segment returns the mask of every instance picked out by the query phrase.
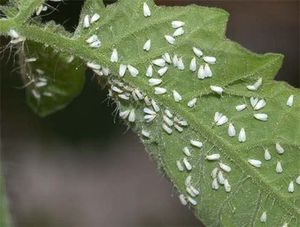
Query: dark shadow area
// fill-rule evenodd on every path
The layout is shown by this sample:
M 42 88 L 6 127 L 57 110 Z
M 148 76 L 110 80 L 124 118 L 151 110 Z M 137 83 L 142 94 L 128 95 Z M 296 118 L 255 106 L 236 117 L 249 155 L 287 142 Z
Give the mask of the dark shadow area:
M 46 4 L 48 6 L 48 10 L 44 12 L 42 11 L 41 13 L 42 19 L 43 24 L 52 20 L 56 23 L 62 25 L 66 30 L 70 32 L 74 32 L 78 24 L 80 12 L 82 7 L 84 3 L 84 0 L 64 0 L 63 2 L 59 2 L 47 1 Z

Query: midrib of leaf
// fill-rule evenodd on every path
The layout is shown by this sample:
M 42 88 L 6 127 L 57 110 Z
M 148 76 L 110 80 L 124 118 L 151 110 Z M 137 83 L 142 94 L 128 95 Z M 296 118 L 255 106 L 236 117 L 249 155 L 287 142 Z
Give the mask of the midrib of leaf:
M 201 131 L 205 132 L 208 138 L 214 138 L 209 140 L 214 143 L 220 148 L 225 149 L 219 151 L 223 153 L 229 154 L 233 161 L 241 170 L 241 171 L 249 173 L 257 187 L 266 192 L 269 192 L 278 200 L 282 207 L 290 212 L 295 216 L 299 215 L 300 211 L 285 200 L 283 195 L 273 190 L 271 186 L 260 177 L 256 170 L 247 164 L 245 160 L 239 157 L 237 152 L 239 147 L 233 146 L 221 137 L 216 134 L 204 125 L 199 124 L 199 121 L 191 114 L 181 108 L 177 108 L 166 98 L 155 95 L 155 99 L 160 103 L 164 103 L 169 109 L 177 112 L 182 116 L 189 120 L 190 126 L 196 131 Z M 26 38 L 42 43 L 46 43 L 62 51 L 67 52 L 88 61 L 97 59 L 98 62 L 109 67 L 116 76 L 118 68 L 115 64 L 112 64 L 106 56 L 98 52 L 96 53 L 75 40 L 55 33 L 50 32 L 35 25 L 30 25 L 17 28 Z M 146 88 L 148 87 L 144 80 L 134 80 L 130 79 L 126 81 L 131 86 L 140 88 L 147 93 L 149 97 L 152 97 L 151 92 Z M 211 94 L 208 88 L 205 92 L 201 92 L 201 96 Z M 268 62 L 260 68 L 267 68 L 273 65 Z M 227 82 L 221 85 L 226 87 L 237 80 Z M 242 78 L 246 78 L 251 76 L 253 72 L 250 72 Z M 149 58 L 154 58 L 160 56 L 156 53 Z M 142 61 L 136 65 L 141 65 L 144 61 Z M 167 48 L 164 51 L 171 49 Z

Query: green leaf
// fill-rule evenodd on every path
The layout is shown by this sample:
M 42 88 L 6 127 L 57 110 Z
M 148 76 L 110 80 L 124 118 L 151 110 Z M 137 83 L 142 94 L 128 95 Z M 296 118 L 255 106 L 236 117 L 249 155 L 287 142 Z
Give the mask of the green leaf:
M 78 59 L 74 59 L 74 56 L 59 52 L 50 47 L 46 47 L 41 44 L 28 41 L 26 41 L 25 44 L 24 52 L 20 52 L 21 70 L 25 84 L 27 84 L 26 93 L 27 101 L 30 107 L 40 116 L 45 116 L 63 108 L 73 100 L 81 91 L 83 87 L 85 77 L 84 72 L 84 68 L 81 61 Z M 36 59 L 36 61 L 30 61 Z
M 85 3 L 77 30 L 72 38 L 61 33 L 54 33 L 39 25 L 28 25 L 16 28 L 19 33 L 28 39 L 45 44 L 78 57 L 87 62 L 92 62 L 110 69 L 111 75 L 106 78 L 111 88 L 110 94 L 125 117 L 129 126 L 139 134 L 148 151 L 161 169 L 167 175 L 184 198 L 192 197 L 189 193 L 192 186 L 200 192 L 194 199 L 198 205 L 189 204 L 198 218 L 207 226 L 283 226 L 286 222 L 290 226 L 298 226 L 300 221 L 300 186 L 295 182 L 300 173 L 299 153 L 300 149 L 300 91 L 284 83 L 272 81 L 281 65 L 283 57 L 278 54 L 256 55 L 224 37 L 228 14 L 222 10 L 197 6 L 179 7 L 157 7 L 153 1 L 146 1 L 151 8 L 151 17 L 143 16 L 143 1 L 133 0 L 122 0 L 104 9 L 102 4 L 97 6 L 97 1 L 90 0 Z M 158 74 L 159 67 L 154 66 L 153 78 L 162 79 L 160 86 L 166 89 L 166 93 L 161 95 L 155 94 L 155 88 L 149 85 L 146 70 L 153 60 L 159 58 L 165 53 L 181 57 L 185 67 L 183 71 L 167 63 L 168 70 L 161 78 Z M 209 65 L 213 74 L 211 78 L 198 79 L 197 72 L 189 71 L 189 65 L 194 55 L 192 47 L 200 48 L 206 56 L 213 56 L 217 59 L 216 64 Z M 176 37 L 174 45 L 168 44 L 163 35 L 172 35 L 175 30 L 171 26 L 171 21 L 179 20 L 185 22 L 183 35 Z M 155 109 L 148 99 L 157 103 L 160 108 L 153 116 L 154 120 L 148 123 L 144 119 L 143 108 Z M 139 72 L 135 78 L 127 71 L 124 77 L 118 77 L 120 63 L 134 66 Z M 88 28 L 83 28 L 83 20 L 86 15 L 92 15 L 97 12 L 102 17 Z M 102 43 L 101 48 L 91 48 L 86 41 L 91 35 L 97 35 Z M 252 97 L 266 100 L 266 106 L 257 111 L 252 107 L 250 101 Z M 217 111 L 228 117 L 228 122 L 217 127 L 213 117 Z M 191 164 L 192 170 L 179 171 L 176 162 L 185 159 Z M 216 167 L 219 175 L 217 182 L 218 190 L 213 189 L 211 173 Z M 247 90 L 247 85 L 252 85 L 262 78 L 262 85 L 255 91 Z M 118 51 L 119 59 L 118 63 L 111 63 L 110 58 L 114 48 Z M 268 115 L 267 121 L 261 121 L 254 118 L 256 113 L 263 113 Z M 234 137 L 227 136 L 229 123 L 234 125 L 236 132 Z M 246 133 L 246 142 L 239 142 L 238 135 L 243 127 Z M 148 53 L 142 49 L 147 39 L 151 39 L 152 46 Z M 182 95 L 181 102 L 175 102 L 172 93 L 174 89 Z M 211 90 L 211 85 L 221 87 L 225 90 L 221 95 Z M 214 161 L 208 160 L 207 155 L 219 154 L 221 159 Z M 201 141 L 203 145 L 200 149 L 191 144 L 191 140 Z M 2 21 L 3 33 L 8 31 L 10 22 Z M 294 94 L 294 105 L 287 107 L 287 99 Z M 197 58 L 197 69 L 205 64 L 203 57 Z M 247 108 L 240 112 L 235 109 L 238 104 L 246 104 Z M 129 100 L 123 100 L 118 92 L 128 93 Z M 188 108 L 188 104 L 193 98 L 197 99 L 195 106 Z M 223 162 L 231 168 L 230 172 L 221 169 Z M 192 155 L 188 156 L 183 153 L 184 146 L 188 148 Z M 269 151 L 271 159 L 265 161 L 265 150 Z M 229 182 L 224 188 L 220 174 Z M 190 175 L 192 184 L 187 187 L 185 182 Z M 266 223 L 261 222 L 261 216 L 266 211 Z M 252 164 L 262 166 L 256 167 L 250 164 L 248 159 L 259 160 Z M 280 174 L 277 167 L 279 162 L 284 169 Z M 188 126 L 182 126 L 182 119 L 188 122 Z M 170 111 L 169 121 L 166 117 L 166 110 Z M 279 143 L 284 149 L 284 153 L 279 149 Z M 167 122 L 174 125 L 166 127 Z M 292 191 L 291 181 L 295 187 Z

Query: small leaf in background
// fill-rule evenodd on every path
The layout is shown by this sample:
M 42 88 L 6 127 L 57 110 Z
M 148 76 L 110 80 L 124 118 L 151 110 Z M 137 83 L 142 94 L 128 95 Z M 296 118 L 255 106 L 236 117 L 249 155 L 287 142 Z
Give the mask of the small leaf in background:
M 40 44 L 28 41 L 26 40 L 24 50 L 19 56 L 20 58 L 21 70 L 24 80 L 27 85 L 26 92 L 27 101 L 30 107 L 40 116 L 45 116 L 63 108 L 75 98 L 81 91 L 83 87 L 85 75 L 84 73 L 85 67 L 82 66 L 82 62 L 71 55 L 69 55 L 56 51 L 50 47 L 46 47 Z

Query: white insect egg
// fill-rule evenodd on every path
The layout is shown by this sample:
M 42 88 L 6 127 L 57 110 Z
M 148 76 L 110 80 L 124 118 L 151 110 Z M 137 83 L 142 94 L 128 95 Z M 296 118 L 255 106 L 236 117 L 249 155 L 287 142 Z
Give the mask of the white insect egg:
M 183 158 L 183 162 L 185 166 L 185 168 L 189 171 L 193 170 L 192 169 L 192 166 L 186 157 Z
M 166 62 L 169 64 L 173 63 L 172 62 L 171 58 L 169 53 L 166 53 L 162 55 L 162 57 L 165 61 Z
M 145 137 L 148 138 L 150 138 L 150 133 L 148 131 L 142 130 L 141 134 Z
M 216 112 L 215 111 L 214 118 L 214 122 L 217 123 L 223 115 L 222 113 Z
M 230 192 L 231 190 L 231 185 L 229 183 L 228 179 L 225 179 L 224 182 L 224 188 L 226 192 Z
M 123 64 L 120 64 L 119 69 L 119 76 L 122 77 L 124 76 L 126 72 L 127 66 Z
M 153 70 L 152 65 L 149 65 L 146 71 L 146 76 L 148 77 L 152 77 L 153 73 Z
M 218 171 L 217 174 L 217 179 L 219 184 L 223 185 L 225 180 L 225 179 L 223 175 L 222 171 Z
M 159 112 L 160 110 L 160 108 L 158 104 L 152 99 L 151 102 L 151 104 L 153 108 L 155 111 L 155 112 Z
M 152 61 L 153 64 L 160 67 L 164 67 L 166 65 L 166 61 L 162 58 L 158 58 L 160 59 L 156 59 Z
M 262 78 L 260 78 L 252 85 L 254 86 L 257 91 L 258 89 L 262 84 Z
M 222 94 L 224 90 L 222 87 L 212 85 L 211 84 L 210 89 L 220 95 L 222 95 Z
M 265 149 L 264 154 L 264 158 L 266 161 L 271 160 L 271 155 L 269 151 L 267 150 L 269 149 Z
M 120 93 L 124 93 L 122 92 L 124 91 L 119 88 L 115 86 L 113 86 L 111 87 L 112 91 L 113 91 L 120 94 Z
M 294 191 L 294 183 L 295 182 L 291 181 L 288 186 L 288 192 L 293 193 Z
M 185 23 L 181 21 L 172 21 L 171 24 L 172 28 L 176 29 L 181 27 L 185 25 Z
M 101 41 L 100 40 L 96 40 L 96 41 L 89 44 L 90 47 L 93 48 L 100 48 L 101 46 Z
M 182 126 L 188 126 L 188 124 L 186 120 L 178 120 L 175 116 L 174 120 L 179 124 Z
M 198 148 L 202 148 L 203 147 L 203 143 L 199 141 L 195 140 L 190 140 L 191 145 Z
M 251 85 L 247 85 L 247 89 L 253 91 L 259 90 L 258 89 L 262 84 L 262 78 L 259 78 L 255 83 Z
M 135 111 L 133 108 L 132 111 L 131 109 L 128 117 L 128 121 L 131 122 L 135 122 L 136 117 L 135 112 Z
M 38 87 L 43 87 L 47 86 L 47 82 L 41 81 L 39 82 L 37 82 L 35 83 L 35 87 L 40 88 Z
M 66 60 L 69 65 L 72 61 L 73 61 L 75 57 L 73 55 L 69 55 L 71 56 L 67 57 L 67 60 Z
M 216 125 L 219 126 L 223 125 L 228 122 L 228 120 L 227 116 L 224 115 L 222 116 L 221 117 L 217 122 Z
M 189 156 L 187 157 L 191 156 L 191 153 L 188 147 L 184 147 L 183 149 L 183 153 L 187 156 Z
M 43 5 L 41 5 L 41 7 L 40 5 L 36 11 L 36 14 L 37 16 L 41 14 L 39 13 L 41 13 L 43 9 Z
M 216 166 L 212 171 L 211 174 L 211 176 L 213 179 L 218 177 L 217 176 L 219 170 Z
M 119 94 L 118 97 L 124 100 L 129 100 L 130 96 L 129 98 L 129 94 Z
M 173 36 L 173 37 L 177 37 L 183 35 L 184 34 L 184 30 L 181 26 L 180 28 L 178 28 L 174 31 Z
M 100 15 L 97 13 L 93 14 L 93 16 L 91 18 L 90 23 L 92 24 L 99 20 L 100 19 Z
M 265 223 L 267 220 L 267 213 L 264 211 L 260 217 L 260 222 Z
M 102 68 L 102 71 L 103 75 L 107 76 L 111 73 L 109 68 Z
M 170 118 L 173 118 L 173 115 L 167 108 L 164 112 L 166 115 L 167 116 Z
M 191 191 L 196 195 L 196 196 L 200 194 L 199 190 L 194 187 L 195 186 L 190 186 Z
M 238 141 L 242 143 L 246 141 L 246 133 L 244 128 L 241 128 L 240 133 L 239 131 Z
M 203 53 L 199 48 L 195 47 L 192 48 L 192 49 L 194 53 L 197 57 L 201 57 L 203 54 Z
M 101 65 L 91 62 L 87 62 L 87 67 L 88 67 L 95 70 L 100 70 L 101 69 Z
M 180 102 L 182 100 L 182 96 L 175 90 L 173 90 L 173 97 L 175 101 L 176 102 Z
M 217 63 L 216 62 L 216 58 L 212 56 L 204 56 L 203 59 L 206 63 L 213 64 Z
M 219 188 L 219 184 L 217 178 L 214 178 L 212 182 L 211 186 L 213 190 L 218 190 Z
M 199 66 L 197 77 L 198 75 L 198 79 L 205 79 L 206 78 L 206 74 L 204 68 L 203 64 L 202 66 L 201 64 L 200 67 Z
M 113 49 L 110 60 L 112 62 L 118 62 L 118 54 L 117 49 Z
M 157 115 L 145 115 L 144 118 L 144 120 L 148 123 L 154 120 L 156 116 Z
M 87 43 L 90 44 L 98 40 L 98 39 L 97 35 L 93 35 L 91 36 L 87 39 L 86 40 Z
M 192 178 L 191 175 L 188 175 L 185 180 L 185 186 L 187 187 L 191 186 L 192 180 L 191 182 Z
M 188 100 L 187 106 L 191 108 L 192 108 L 196 105 L 197 99 L 198 98 L 195 98 L 191 99 L 189 102 Z
M 169 127 L 173 126 L 173 124 L 174 124 L 172 120 L 165 115 L 163 117 L 164 122 L 169 126 L 171 126 Z
M 167 42 L 172 45 L 175 44 L 175 38 L 169 35 L 166 35 L 164 36 Z
M 197 68 L 196 59 L 197 58 L 193 57 L 190 63 L 190 65 L 189 69 L 193 72 L 195 72 Z
M 177 131 L 179 132 L 183 132 L 183 128 L 180 126 L 176 124 L 174 126 Z
M 161 79 L 151 78 L 152 79 L 148 79 L 150 80 L 148 81 L 150 86 L 156 86 L 162 83 L 162 80 Z
M 177 67 L 179 70 L 184 70 L 185 68 L 182 58 L 178 58 L 178 62 Z
M 236 135 L 236 131 L 234 125 L 231 123 L 229 123 L 228 130 L 228 136 L 233 137 Z
M 164 123 L 162 125 L 163 130 L 168 134 L 170 134 L 168 135 L 172 134 L 172 130 L 169 126 Z M 184 164 L 185 164 L 185 163 L 184 162 Z
M 212 161 L 219 160 L 220 158 L 220 154 L 216 154 L 218 153 L 214 154 L 208 155 L 206 157 L 207 160 Z
M 266 103 L 264 99 L 262 99 L 258 101 L 254 107 L 254 110 L 259 110 L 265 107 Z
M 27 39 L 25 37 L 21 37 L 20 35 L 20 37 L 16 39 L 13 39 L 9 42 L 12 44 L 16 44 L 24 41 Z
M 162 76 L 168 71 L 168 67 L 166 66 L 164 67 L 159 69 L 157 72 L 160 76 Z
M 188 194 L 192 197 L 196 197 L 196 194 L 192 191 L 190 187 L 186 187 L 186 190 Z
M 249 164 L 255 167 L 260 168 L 262 164 L 263 163 L 259 160 L 252 159 L 248 159 Z
M 276 143 L 275 148 L 276 146 L 276 150 L 278 154 L 283 154 L 285 150 L 284 149 L 279 143 Z
M 172 62 L 174 67 L 178 67 L 178 58 L 176 54 L 175 54 L 172 59 Z
M 151 104 L 151 102 L 148 96 L 146 96 L 144 97 L 144 101 L 146 105 L 146 106 L 150 106 Z
M 143 50 L 148 51 L 150 50 L 151 46 L 151 41 L 149 38 L 145 43 L 143 47 Z
M 248 85 L 246 86 L 248 90 L 252 91 L 256 91 L 257 90 L 254 85 Z
M 151 12 L 149 7 L 147 3 L 145 2 L 144 1 L 143 8 L 143 15 L 146 17 L 150 17 L 151 16 Z
M 207 64 L 205 64 L 204 69 L 205 78 L 206 77 L 212 77 L 212 72 L 209 65 Z
M 235 107 L 238 112 L 239 110 L 239 112 L 244 110 L 245 108 L 246 110 L 247 105 L 245 104 L 241 104 L 239 105 L 238 105 Z
M 138 69 L 137 69 L 134 67 L 130 65 L 127 65 L 128 70 L 131 76 L 136 77 L 139 73 Z
M 220 161 L 219 166 L 222 170 L 226 172 L 230 172 L 231 171 L 231 167 L 228 165 L 221 162 Z
M 143 110 L 144 113 L 147 114 L 152 115 L 156 115 L 156 112 L 149 108 L 145 107 Z
M 85 15 L 83 19 L 83 28 L 89 28 L 90 26 L 90 19 L 89 15 Z
M 280 161 L 277 161 L 276 168 L 275 169 L 276 173 L 282 173 L 283 171 L 282 165 Z
M 196 206 L 197 205 L 197 201 L 189 196 L 188 195 L 188 200 L 191 205 Z
M 167 89 L 160 87 L 155 87 L 154 89 L 154 93 L 157 95 L 161 95 L 166 93 L 167 91 Z
M 37 61 L 37 58 L 31 57 L 33 58 L 26 58 L 24 61 L 27 63 L 29 63 Z
M 183 171 L 184 169 L 183 165 L 182 165 L 181 161 L 177 160 L 176 163 L 176 165 L 179 171 Z
M 286 104 L 288 105 L 286 106 L 292 107 L 293 105 L 294 99 L 294 95 L 290 95 L 288 99 Z
M 251 97 L 250 100 L 251 106 L 254 108 L 258 101 L 258 98 Z
M 256 118 L 258 120 L 263 121 L 267 121 L 268 119 L 268 115 L 264 113 L 256 113 L 255 115 L 254 113 L 254 118 Z
M 178 197 L 180 201 L 180 203 L 184 206 L 188 205 L 187 204 L 187 200 L 186 200 L 184 195 L 182 194 L 181 193 Z
M 134 92 L 135 93 L 139 100 L 143 100 L 144 98 L 143 94 L 137 89 L 134 89 L 133 93 Z
M 126 119 L 128 116 L 130 112 L 130 110 L 127 110 L 120 112 L 119 115 L 122 119 Z

